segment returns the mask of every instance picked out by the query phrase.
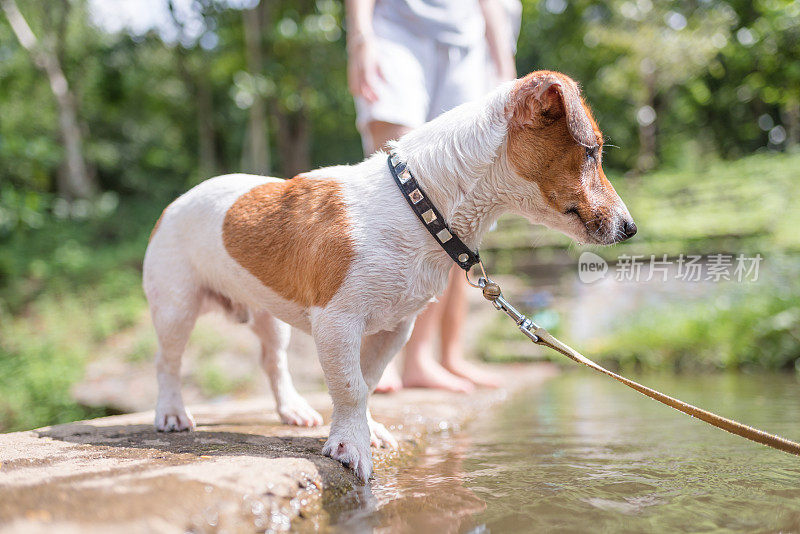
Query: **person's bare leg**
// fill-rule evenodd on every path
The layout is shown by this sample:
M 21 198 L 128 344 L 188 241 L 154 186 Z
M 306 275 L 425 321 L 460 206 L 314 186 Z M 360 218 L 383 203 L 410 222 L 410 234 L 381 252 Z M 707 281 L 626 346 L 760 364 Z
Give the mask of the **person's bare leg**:
M 473 384 L 485 387 L 498 387 L 500 383 L 500 378 L 493 373 L 465 359 L 462 342 L 462 333 L 467 311 L 467 293 L 468 287 L 459 267 L 455 266 L 451 269 L 447 290 L 442 297 L 440 305 L 443 309 L 440 320 L 441 327 L 441 350 L 442 366 L 452 374 L 467 380 Z
M 397 139 L 409 131 L 408 127 L 396 124 L 378 121 L 372 121 L 367 126 L 368 130 L 364 144 L 366 155 L 370 155 L 380 148 L 384 147 L 388 141 Z M 393 359 L 386 367 L 377 386 L 375 388 L 374 392 L 379 393 L 391 393 L 397 391 L 402 388 L 403 383 Z
M 406 346 L 402 378 L 404 387 L 417 387 L 443 389 L 458 392 L 471 392 L 474 388 L 472 383 L 451 373 L 435 360 L 433 352 L 434 338 L 442 317 L 443 306 L 441 302 L 435 302 L 430 304 L 417 318 L 413 332 Z
M 397 124 L 380 121 L 371 121 L 367 126 L 369 138 L 365 144 L 366 156 L 370 155 L 381 148 L 385 149 L 388 142 L 399 138 L 411 130 L 409 127 Z
M 385 393 L 392 393 L 402 389 L 403 383 L 397 368 L 397 364 L 394 359 L 388 363 L 373 393 L 387 394 Z
M 388 364 L 374 392 L 379 393 L 395 392 L 404 386 L 438 388 L 461 392 L 471 391 L 473 387 L 471 383 L 448 372 L 434 359 L 433 344 L 440 316 L 439 303 L 432 303 L 417 318 L 416 325 L 406 347 L 402 379 L 393 360 Z M 385 148 L 388 141 L 398 139 L 411 129 L 401 125 L 378 121 L 374 121 L 367 124 L 368 138 L 364 144 L 366 152 L 371 154 L 380 148 Z

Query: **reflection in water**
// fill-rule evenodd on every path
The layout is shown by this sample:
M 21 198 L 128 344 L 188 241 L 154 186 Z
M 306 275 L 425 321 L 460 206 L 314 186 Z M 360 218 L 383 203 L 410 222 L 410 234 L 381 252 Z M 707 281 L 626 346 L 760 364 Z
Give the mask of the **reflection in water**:
M 438 438 L 417 465 L 383 469 L 370 495 L 358 504 L 351 495 L 331 506 L 333 524 L 343 531 L 437 532 L 638 531 L 800 531 L 800 459 L 731 435 L 673 411 L 603 377 L 577 371 L 555 379 L 532 392 L 518 396 L 504 408 L 471 425 L 468 432 Z M 800 387 L 794 376 L 644 377 L 643 382 L 697 405 L 796 440 L 800 437 Z
M 464 456 L 471 446 L 471 440 L 467 432 L 453 435 L 443 434 L 437 437 L 419 456 L 414 458 L 413 465 L 394 465 L 378 470 L 372 489 L 366 488 L 351 491 L 330 507 L 332 523 L 342 532 L 354 533 L 385 529 L 392 532 L 412 532 L 421 533 L 434 531 L 442 534 L 460 532 L 473 525 L 472 516 L 486 508 L 484 501 L 465 485 L 463 466 Z

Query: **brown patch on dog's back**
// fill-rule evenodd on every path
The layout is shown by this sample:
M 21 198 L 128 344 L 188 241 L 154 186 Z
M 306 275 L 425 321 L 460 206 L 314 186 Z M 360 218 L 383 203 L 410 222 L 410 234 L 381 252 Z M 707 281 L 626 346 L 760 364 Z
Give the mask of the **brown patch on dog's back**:
M 329 302 L 343 282 L 354 254 L 354 244 L 349 232 L 349 222 L 339 183 L 331 181 L 310 179 L 299 176 L 287 181 L 272 182 L 255 187 L 237 199 L 227 212 L 223 225 L 223 242 L 228 252 L 235 260 L 263 283 L 284 298 L 305 306 L 323 306 Z

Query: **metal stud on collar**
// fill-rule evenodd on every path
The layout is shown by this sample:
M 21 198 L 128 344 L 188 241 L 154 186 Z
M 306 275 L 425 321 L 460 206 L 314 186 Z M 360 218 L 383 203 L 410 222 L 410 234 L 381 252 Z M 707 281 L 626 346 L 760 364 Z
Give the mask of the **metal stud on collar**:
M 389 170 L 399 189 L 411 208 L 427 230 L 457 265 L 466 271 L 480 260 L 479 254 L 469 249 L 453 231 L 449 229 L 444 218 L 419 184 L 409 166 L 400 159 L 396 154 L 392 153 L 388 157 Z
M 448 241 L 452 238 L 452 235 L 446 228 L 441 230 L 436 234 L 437 239 L 441 242 L 444 243 Z

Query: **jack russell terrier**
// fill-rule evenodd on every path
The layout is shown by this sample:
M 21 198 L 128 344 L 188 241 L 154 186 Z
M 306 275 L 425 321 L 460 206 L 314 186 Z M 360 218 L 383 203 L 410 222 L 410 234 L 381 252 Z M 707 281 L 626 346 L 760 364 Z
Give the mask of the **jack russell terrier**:
M 355 165 L 321 168 L 288 180 L 241 174 L 218 176 L 198 185 L 167 206 L 154 228 L 144 259 L 143 283 L 159 343 L 156 359 L 159 389 L 154 426 L 161 431 L 188 431 L 196 425 L 184 406 L 180 389 L 181 356 L 198 316 L 214 304 L 247 323 L 261 340 L 261 363 L 270 381 L 282 422 L 302 426 L 322 425 L 322 417 L 295 391 L 286 363 L 291 325 L 313 336 L 333 404 L 331 429 L 322 453 L 352 468 L 360 479 L 367 482 L 372 470 L 371 445 L 396 447 L 396 442 L 384 426 L 371 419 L 366 401 L 390 359 L 406 342 L 418 313 L 444 289 L 453 260 L 466 270 L 477 260 L 472 252 L 502 212 L 513 212 L 566 234 L 581 243 L 616 244 L 637 232 L 630 214 L 601 169 L 603 138 L 574 80 L 558 72 L 538 71 L 501 86 L 481 100 L 459 106 L 391 143 L 392 157 L 380 152 Z M 416 203 L 430 207 L 423 212 L 413 209 Z

